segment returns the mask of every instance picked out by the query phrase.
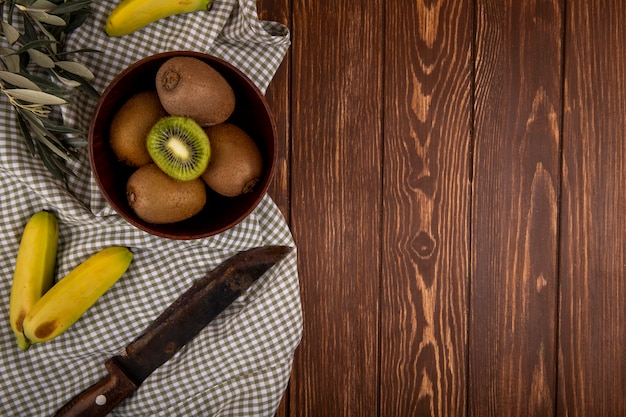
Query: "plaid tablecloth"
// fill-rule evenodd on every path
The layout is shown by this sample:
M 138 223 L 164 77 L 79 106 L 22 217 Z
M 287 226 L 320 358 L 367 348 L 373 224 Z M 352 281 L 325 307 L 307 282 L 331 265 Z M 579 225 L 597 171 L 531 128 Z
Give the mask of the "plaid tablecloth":
M 103 363 L 133 339 L 196 279 L 239 250 L 267 244 L 294 244 L 289 229 L 271 197 L 267 196 L 250 216 L 234 228 L 214 237 L 193 241 L 176 241 L 158 238 L 138 230 L 125 222 L 108 206 L 91 177 L 86 151 L 72 169 L 78 174 L 64 182 L 53 178 L 38 159 L 31 156 L 19 135 L 13 112 L 4 98 L 0 96 L 0 110 L 4 116 L 0 122 L 0 241 L 0 298 L 1 319 L 0 334 L 0 416 L 49 416 L 69 399 L 106 374 Z M 168 362 L 152 374 L 135 393 L 114 409 L 113 416 L 257 416 L 272 415 L 280 402 L 290 374 L 294 352 L 301 338 L 302 323 L 295 249 L 285 260 L 278 264 Z M 223 58 L 242 69 L 264 92 L 289 46 L 289 31 L 281 24 L 258 20 L 255 0 L 216 0 L 211 11 L 167 18 L 135 33 L 121 38 L 109 38 L 104 33 L 105 20 L 116 2 L 93 2 L 93 16 L 70 39 L 67 49 L 95 48 L 103 53 L 82 54 L 79 59 L 95 73 L 94 87 L 101 93 L 110 80 L 126 66 L 148 55 L 169 50 L 191 50 L 207 52 Z M 24 225 L 32 214 L 43 209 L 54 211 L 60 221 L 60 232 L 56 275 L 60 278 L 89 256 L 106 246 L 123 245 L 133 248 L 135 256 L 129 271 L 73 326 L 57 339 L 19 351 L 9 324 L 9 298 L 16 255 Z M 96 102 L 92 98 L 82 97 L 63 111 L 65 123 L 86 130 Z

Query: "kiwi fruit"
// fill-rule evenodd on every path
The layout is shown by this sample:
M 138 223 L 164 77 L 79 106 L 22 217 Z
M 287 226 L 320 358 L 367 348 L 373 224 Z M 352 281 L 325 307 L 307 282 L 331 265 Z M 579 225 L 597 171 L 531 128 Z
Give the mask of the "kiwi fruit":
M 200 178 L 188 181 L 179 181 L 170 177 L 154 164 L 147 164 L 137 169 L 128 179 L 126 189 L 128 204 L 139 218 L 149 223 L 158 224 L 174 223 L 188 219 L 199 213 L 205 205 L 207 197 L 205 184 Z
M 167 59 L 158 69 L 155 82 L 158 95 L 163 106 L 170 114 L 191 117 L 202 126 L 206 126 L 218 124 L 227 120 L 235 109 L 235 95 L 233 89 L 225 78 L 209 64 L 197 58 L 186 56 L 178 56 Z
M 109 131 L 109 139 L 110 145 L 116 157 L 125 164 L 134 167 L 138 167 L 153 162 L 145 146 L 147 134 L 155 123 L 167 114 L 161 103 L 155 90 L 146 90 L 133 95 L 117 110 L 112 119 Z
M 184 181 L 196 179 L 206 170 L 211 154 L 211 149 L 208 137 L 203 129 L 191 118 L 180 116 L 169 116 L 158 120 L 147 134 L 146 147 L 149 154 L 154 163 L 168 175 L 177 180 Z
M 241 128 L 231 123 L 224 123 L 205 128 L 211 144 L 211 159 L 207 168 L 201 177 L 212 190 L 224 196 L 233 197 L 253 191 L 263 172 L 263 159 L 260 151 L 253 139 Z

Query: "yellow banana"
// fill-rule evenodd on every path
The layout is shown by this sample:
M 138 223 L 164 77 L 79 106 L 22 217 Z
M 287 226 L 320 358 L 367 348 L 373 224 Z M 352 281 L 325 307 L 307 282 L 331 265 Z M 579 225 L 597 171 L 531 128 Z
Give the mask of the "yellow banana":
M 23 324 L 24 335 L 32 344 L 47 341 L 61 334 L 79 319 L 125 272 L 131 263 L 133 254 L 128 248 L 115 246 L 103 249 L 89 258 L 74 269 L 64 278 L 57 283 L 39 300 L 26 317 Z
M 105 31 L 110 36 L 118 37 L 128 34 L 145 26 L 157 20 L 174 15 L 205 10 L 209 10 L 212 4 L 213 0 L 122 0 L 114 9 L 109 16 L 106 23 Z
M 34 214 L 27 223 L 23 232 L 17 256 L 10 298 L 10 323 L 19 347 L 25 351 L 30 345 L 23 333 L 23 322 L 25 318 L 42 296 L 53 285 L 58 235 L 58 223 L 54 214 L 46 211 L 41 211 Z

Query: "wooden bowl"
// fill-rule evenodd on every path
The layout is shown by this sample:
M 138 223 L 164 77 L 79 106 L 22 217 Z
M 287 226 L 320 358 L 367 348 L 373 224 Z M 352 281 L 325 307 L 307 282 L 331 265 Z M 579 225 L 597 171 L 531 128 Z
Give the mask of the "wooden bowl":
M 121 72 L 104 91 L 98 102 L 90 125 L 88 146 L 91 168 L 97 185 L 110 205 L 129 223 L 142 230 L 157 236 L 173 239 L 185 240 L 202 238 L 217 234 L 235 226 L 250 214 L 265 195 L 272 179 L 276 157 L 276 126 L 272 115 L 264 96 L 252 81 L 236 68 L 223 60 L 203 53 L 188 51 L 173 51 L 156 54 L 140 60 Z M 157 70 L 164 61 L 175 56 L 191 56 L 205 61 L 220 73 L 229 83 L 235 92 L 236 104 L 234 112 L 227 121 L 240 127 L 250 135 L 259 147 L 264 161 L 264 173 L 254 190 L 250 193 L 236 197 L 223 197 L 207 188 L 207 203 L 202 211 L 194 217 L 180 222 L 168 224 L 151 224 L 140 219 L 129 206 L 126 197 L 126 184 L 129 177 L 135 169 L 119 162 L 113 153 L 109 143 L 109 127 L 114 114 L 129 97 L 142 90 L 155 89 L 155 78 Z

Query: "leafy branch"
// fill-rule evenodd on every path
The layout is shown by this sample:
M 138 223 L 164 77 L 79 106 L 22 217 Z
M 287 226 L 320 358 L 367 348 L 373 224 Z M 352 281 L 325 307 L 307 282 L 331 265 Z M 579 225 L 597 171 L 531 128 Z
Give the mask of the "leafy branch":
M 75 157 L 78 149 L 87 143 L 84 132 L 64 125 L 54 120 L 53 109 L 71 103 L 71 96 L 81 91 L 97 99 L 99 95 L 89 82 L 95 77 L 86 66 L 71 59 L 73 55 L 98 51 L 87 49 L 64 52 L 65 43 L 69 34 L 82 25 L 89 16 L 91 0 L 0 0 L 0 33 L 7 42 L 0 45 L 0 90 L 13 108 L 23 137 L 28 148 L 33 155 L 39 155 L 50 172 L 60 179 L 70 173 L 65 162 Z

